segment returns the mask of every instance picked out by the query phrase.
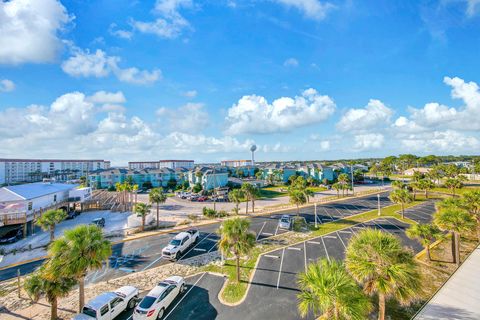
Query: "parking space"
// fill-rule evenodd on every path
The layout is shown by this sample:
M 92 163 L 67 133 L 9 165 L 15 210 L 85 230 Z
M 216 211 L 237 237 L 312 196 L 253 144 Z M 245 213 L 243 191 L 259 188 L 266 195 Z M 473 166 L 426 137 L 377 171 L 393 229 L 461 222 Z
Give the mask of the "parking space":
M 409 208 L 405 210 L 405 217 L 415 221 L 423 224 L 430 223 L 433 219 L 433 215 L 435 212 L 435 201 L 431 200 L 432 201 L 427 201 L 416 206 Z

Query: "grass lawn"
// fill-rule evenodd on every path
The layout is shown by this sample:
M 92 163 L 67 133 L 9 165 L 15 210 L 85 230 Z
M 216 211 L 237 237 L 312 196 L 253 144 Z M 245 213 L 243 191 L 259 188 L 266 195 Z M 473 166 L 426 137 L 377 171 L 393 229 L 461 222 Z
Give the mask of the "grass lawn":
M 320 192 L 328 190 L 326 187 L 323 187 L 320 186 L 316 187 L 309 187 L 307 188 L 313 192 Z
M 472 186 L 466 185 L 463 188 L 459 189 L 455 189 L 455 194 L 461 195 L 462 194 L 468 191 L 476 190 L 480 190 L 480 187 L 476 186 Z M 437 188 L 433 188 L 431 191 L 435 192 L 439 192 L 451 194 L 451 190 L 447 188 L 443 187 L 435 187 Z
M 270 187 L 266 187 L 262 188 L 259 190 L 260 194 L 260 199 L 268 199 L 286 196 L 288 196 L 287 186 L 274 186 Z

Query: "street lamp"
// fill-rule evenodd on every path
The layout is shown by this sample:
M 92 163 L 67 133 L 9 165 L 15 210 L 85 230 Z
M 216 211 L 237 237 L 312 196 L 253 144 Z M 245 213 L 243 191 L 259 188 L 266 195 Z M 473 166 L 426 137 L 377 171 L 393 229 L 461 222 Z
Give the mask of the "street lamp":
M 317 203 L 314 203 L 314 207 L 315 223 L 315 228 L 317 228 Z
M 378 206 L 378 216 L 382 215 L 381 214 L 380 199 L 380 194 L 377 194 L 377 198 L 378 202 L 377 200 Z
M 351 177 L 352 183 L 351 181 L 352 187 L 352 193 L 353 197 L 355 195 L 354 190 L 354 179 L 353 170 L 353 166 L 351 163 Z

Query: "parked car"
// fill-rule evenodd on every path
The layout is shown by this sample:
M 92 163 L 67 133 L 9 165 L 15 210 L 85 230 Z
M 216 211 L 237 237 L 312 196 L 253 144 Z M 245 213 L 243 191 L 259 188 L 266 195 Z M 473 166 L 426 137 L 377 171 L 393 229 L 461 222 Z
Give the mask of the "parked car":
M 7 232 L 7 233 L 0 237 L 0 244 L 4 244 L 13 243 L 19 240 L 23 237 L 23 231 L 20 227 L 20 229 L 14 229 Z
M 81 214 L 75 210 L 72 210 L 67 212 L 67 218 L 66 216 L 67 221 L 69 219 L 73 219 L 79 215 Z
M 192 245 L 198 241 L 199 231 L 195 229 L 191 229 L 185 232 L 181 232 L 174 237 L 166 247 L 162 249 L 162 256 L 170 260 L 176 260 Z
M 285 229 L 289 230 L 291 227 L 292 221 L 290 216 L 288 215 L 282 215 L 280 219 L 279 218 L 278 227 L 281 229 Z
M 138 288 L 131 286 L 124 286 L 113 292 L 108 292 L 101 294 L 88 302 L 83 308 L 81 313 L 73 317 L 74 320 L 90 320 L 94 319 L 105 320 L 110 320 L 114 319 L 124 311 L 135 307 L 138 301 Z
M 197 201 L 200 196 L 198 195 L 192 195 L 187 198 L 188 199 L 191 201 Z
M 209 198 L 206 196 L 201 196 L 196 200 L 199 202 L 204 202 L 208 200 Z
M 161 282 L 144 297 L 136 308 L 133 314 L 133 320 L 162 319 L 166 310 L 176 297 L 185 291 L 185 282 L 183 278 L 179 276 L 172 276 Z
M 105 224 L 105 219 L 103 218 L 95 218 L 97 219 L 92 220 L 91 225 L 95 225 L 101 228 L 104 228 Z

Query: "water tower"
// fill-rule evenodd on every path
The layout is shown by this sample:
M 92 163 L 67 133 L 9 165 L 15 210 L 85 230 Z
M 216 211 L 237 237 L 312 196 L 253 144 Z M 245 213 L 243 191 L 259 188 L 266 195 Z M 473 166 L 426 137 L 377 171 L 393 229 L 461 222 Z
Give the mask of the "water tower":
M 257 147 L 255 144 L 251 146 L 250 150 L 252 154 L 252 163 L 253 167 L 255 165 L 254 158 L 254 153 L 257 149 Z

